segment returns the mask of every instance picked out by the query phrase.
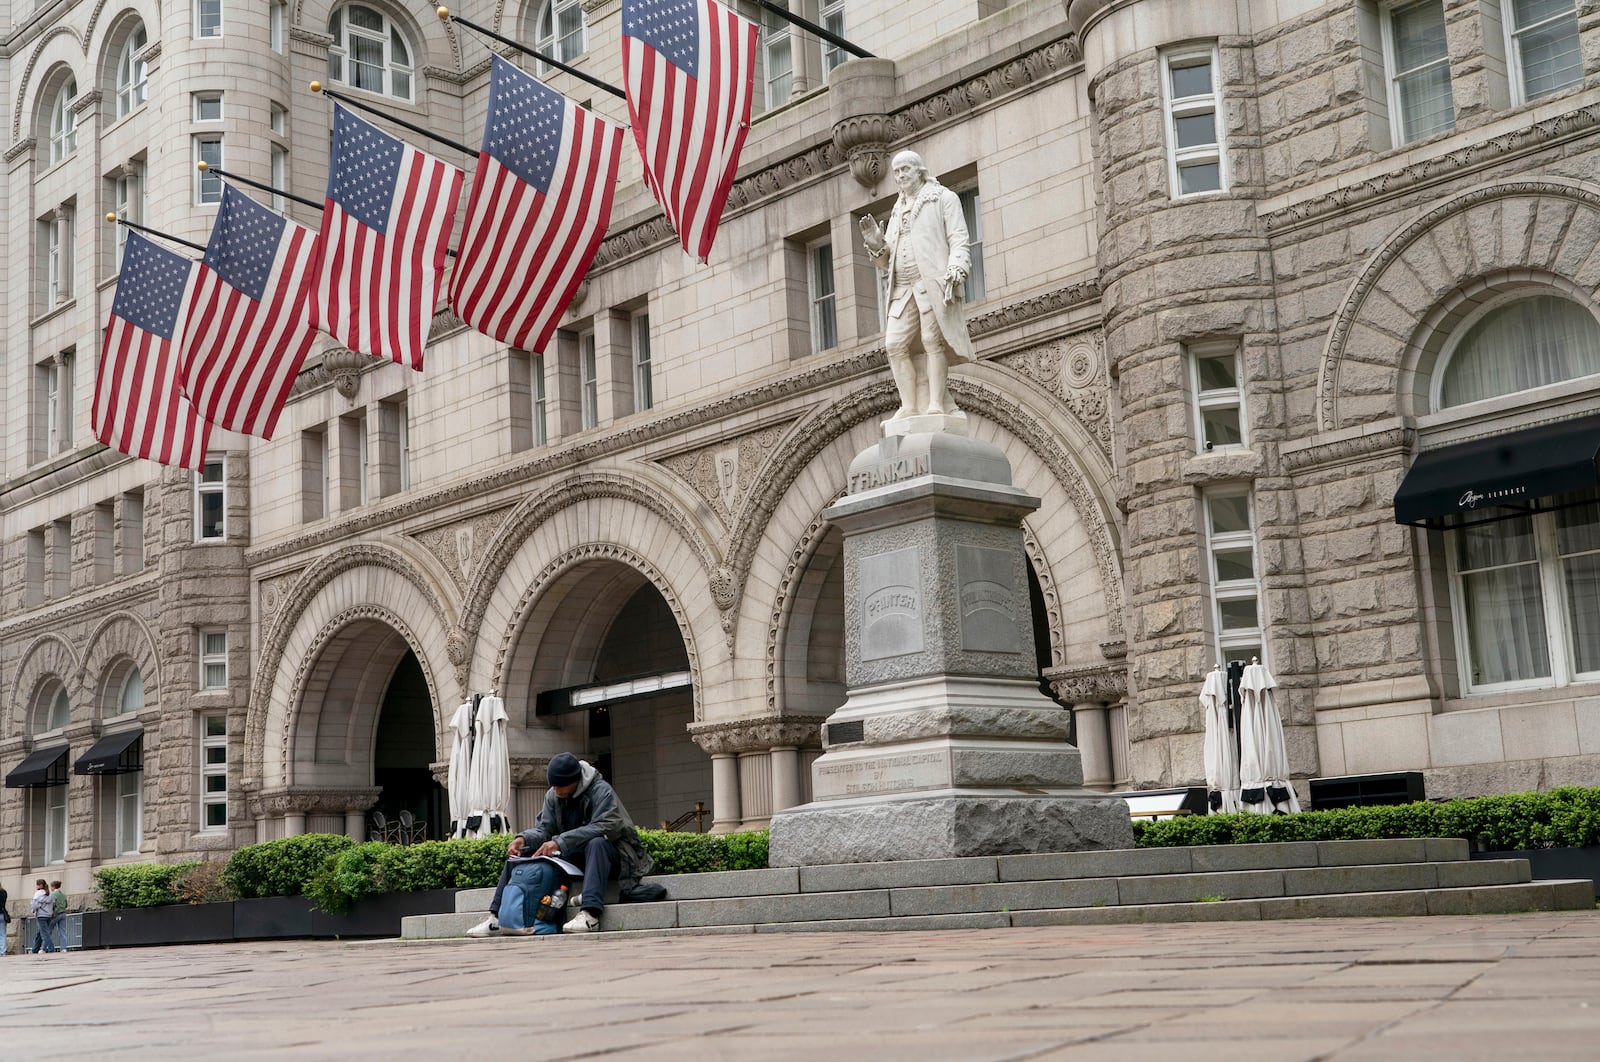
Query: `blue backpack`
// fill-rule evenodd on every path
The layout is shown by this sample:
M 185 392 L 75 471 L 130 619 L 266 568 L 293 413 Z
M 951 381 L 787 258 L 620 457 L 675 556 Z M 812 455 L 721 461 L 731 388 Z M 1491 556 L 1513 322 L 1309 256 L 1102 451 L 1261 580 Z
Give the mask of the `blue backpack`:
M 532 926 L 536 935 L 559 934 L 567 912 L 564 908 L 552 909 L 544 920 L 538 919 L 538 910 L 545 897 L 557 895 L 566 878 L 565 874 L 552 863 L 540 859 L 518 865 L 512 872 L 502 896 L 498 920 L 502 928 L 518 929 Z

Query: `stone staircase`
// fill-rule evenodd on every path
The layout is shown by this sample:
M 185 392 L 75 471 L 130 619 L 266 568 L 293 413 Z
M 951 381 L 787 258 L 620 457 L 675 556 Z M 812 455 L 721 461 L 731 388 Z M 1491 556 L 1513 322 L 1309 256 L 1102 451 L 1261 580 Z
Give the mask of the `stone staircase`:
M 602 927 L 609 931 L 762 932 L 886 930 L 1328 917 L 1407 916 L 1591 909 L 1596 905 L 1594 884 L 1586 880 L 1532 881 L 1526 859 L 1470 860 L 1467 842 L 1460 839 L 1396 839 L 1143 849 L 831 865 L 656 877 L 670 898 L 658 903 L 607 906 Z M 456 912 L 404 918 L 401 936 L 412 939 L 456 937 L 485 917 L 492 889 L 458 892 Z

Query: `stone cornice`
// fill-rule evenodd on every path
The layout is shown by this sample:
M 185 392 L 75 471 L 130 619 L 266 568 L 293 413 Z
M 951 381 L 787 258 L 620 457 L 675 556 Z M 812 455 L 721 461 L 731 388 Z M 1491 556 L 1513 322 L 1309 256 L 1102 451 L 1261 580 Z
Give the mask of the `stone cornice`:
M 1314 436 L 1292 449 L 1288 443 L 1280 449 L 1280 455 L 1286 468 L 1292 472 L 1301 472 L 1320 468 L 1336 466 L 1389 453 L 1404 454 L 1412 451 L 1416 434 L 1414 428 L 1399 426 L 1379 431 L 1321 442 Z
M 6 150 L 2 159 L 9 164 L 31 151 L 36 146 L 36 138 L 28 137 L 19 141 Z
M 152 596 L 159 591 L 159 572 L 152 567 L 107 590 L 74 593 L 59 602 L 31 609 L 23 616 L 0 625 L 0 638 L 13 639 L 38 631 L 61 630 L 72 621 L 84 619 L 88 612 L 126 607 L 133 602 Z
M 707 754 L 735 754 L 745 752 L 764 752 L 776 747 L 821 748 L 820 727 L 825 722 L 826 716 L 764 716 L 750 719 L 691 724 L 688 729 L 690 738 Z

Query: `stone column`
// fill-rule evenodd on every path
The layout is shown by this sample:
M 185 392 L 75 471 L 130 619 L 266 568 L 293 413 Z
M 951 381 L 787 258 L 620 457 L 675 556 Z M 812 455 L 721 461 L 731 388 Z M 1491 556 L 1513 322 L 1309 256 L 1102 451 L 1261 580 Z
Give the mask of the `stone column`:
M 741 752 L 738 756 L 738 766 L 742 817 L 740 829 L 755 830 L 765 828 L 772 815 L 771 769 L 770 756 L 766 750 Z
M 771 802 L 773 813 L 801 804 L 802 793 L 799 750 L 793 746 L 773 747 L 770 754 L 771 766 Z
M 712 754 L 713 804 L 713 816 L 712 833 L 728 833 L 738 831 L 742 820 L 738 758 L 734 754 L 724 752 Z
M 1112 781 L 1111 754 L 1105 705 L 1086 703 L 1072 705 L 1077 745 L 1082 757 L 1085 788 L 1110 790 Z
M 822 718 L 817 716 L 767 716 L 690 725 L 689 735 L 712 759 L 713 789 L 713 834 L 762 827 L 774 812 L 799 802 L 800 786 L 798 760 L 799 750 L 818 748 Z M 776 750 L 787 750 L 789 759 L 785 766 L 783 754 Z
M 345 834 L 358 843 L 366 841 L 365 814 L 362 810 L 346 810 L 345 817 Z
M 285 815 L 285 837 L 292 837 L 306 834 L 306 824 L 307 816 L 305 812 L 290 812 Z
M 1083 789 L 1080 755 L 1068 742 L 1070 717 L 1039 690 L 1020 520 L 1041 503 L 1012 485 L 1010 464 L 998 446 L 966 437 L 964 416 L 919 416 L 855 458 L 848 472 L 849 494 L 826 512 L 844 534 L 847 701 L 823 726 L 824 755 L 813 765 L 814 802 L 776 814 L 771 823 L 770 860 L 772 867 L 1131 847 L 1132 835 L 1126 802 Z

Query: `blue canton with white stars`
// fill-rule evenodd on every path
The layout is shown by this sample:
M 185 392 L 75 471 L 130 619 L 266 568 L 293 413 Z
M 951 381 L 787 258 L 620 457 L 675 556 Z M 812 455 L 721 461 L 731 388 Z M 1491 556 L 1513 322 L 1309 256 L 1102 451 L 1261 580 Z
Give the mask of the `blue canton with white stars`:
M 561 145 L 565 100 L 563 96 L 496 56 L 493 63 L 489 116 L 483 143 L 484 150 L 522 180 L 548 195 Z
M 134 232 L 128 232 L 119 281 L 112 312 L 140 329 L 170 341 L 173 337 L 182 300 L 193 263 L 189 259 L 161 248 Z
M 230 186 L 225 186 L 221 205 L 203 261 L 231 286 L 256 301 L 262 301 L 286 221 L 281 217 Z
M 699 0 L 623 0 L 623 33 L 642 41 L 690 76 L 697 76 L 699 40 Z
M 381 234 L 385 234 L 394 197 L 405 144 L 336 104 L 328 197 L 359 222 Z

